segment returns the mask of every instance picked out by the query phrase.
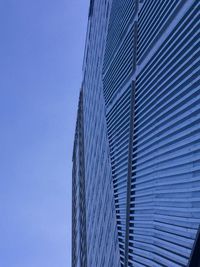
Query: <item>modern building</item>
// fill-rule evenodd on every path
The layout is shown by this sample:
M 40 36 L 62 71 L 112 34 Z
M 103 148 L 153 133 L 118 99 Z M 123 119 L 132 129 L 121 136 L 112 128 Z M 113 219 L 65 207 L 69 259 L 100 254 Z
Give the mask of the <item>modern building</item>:
M 90 0 L 88 25 L 83 66 L 83 81 L 81 86 L 73 157 L 72 198 L 72 267 L 196 267 L 200 266 L 200 239 L 199 235 L 200 217 L 200 0 Z

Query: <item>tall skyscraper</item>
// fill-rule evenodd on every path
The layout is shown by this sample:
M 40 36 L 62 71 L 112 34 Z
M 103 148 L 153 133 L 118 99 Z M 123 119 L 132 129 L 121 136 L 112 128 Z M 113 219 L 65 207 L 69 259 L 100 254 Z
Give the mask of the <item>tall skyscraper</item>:
M 200 0 L 90 0 L 88 25 L 83 66 L 83 81 L 81 86 L 73 157 L 72 198 L 72 267 L 164 267 L 200 267 L 200 239 L 199 235 L 200 217 Z

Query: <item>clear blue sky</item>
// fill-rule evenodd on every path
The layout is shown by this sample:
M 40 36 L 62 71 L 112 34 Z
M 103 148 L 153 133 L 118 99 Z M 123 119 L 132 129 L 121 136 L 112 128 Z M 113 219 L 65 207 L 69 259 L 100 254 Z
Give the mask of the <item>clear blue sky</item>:
M 79 89 L 81 82 L 82 72 L 81 72 L 88 11 L 88 0 L 0 0 L 0 267 L 69 267 L 71 260 L 71 162 L 74 131 Z

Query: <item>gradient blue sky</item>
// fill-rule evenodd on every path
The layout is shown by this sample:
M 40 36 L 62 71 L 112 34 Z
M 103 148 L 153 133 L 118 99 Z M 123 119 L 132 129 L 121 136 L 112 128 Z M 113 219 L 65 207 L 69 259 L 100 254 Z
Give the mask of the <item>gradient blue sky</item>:
M 71 163 L 73 140 L 78 97 L 82 74 L 81 73 L 89 0 L 0 0 L 0 267 L 70 267 L 71 258 Z

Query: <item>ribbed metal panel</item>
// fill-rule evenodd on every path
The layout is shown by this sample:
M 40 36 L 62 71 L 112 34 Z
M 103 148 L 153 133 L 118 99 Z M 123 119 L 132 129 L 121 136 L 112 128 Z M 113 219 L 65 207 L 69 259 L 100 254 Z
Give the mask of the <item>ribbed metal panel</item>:
M 107 38 L 105 54 L 104 59 L 104 63 L 103 70 L 104 72 L 107 68 L 109 64 L 111 58 L 118 47 L 126 31 L 126 30 L 130 24 L 130 22 L 133 18 L 135 6 L 135 1 L 133 0 L 125 0 L 121 1 L 117 0 L 113 0 L 112 2 L 112 6 L 110 15 L 108 31 Z
M 87 40 L 88 44 L 85 62 L 84 77 L 84 147 L 86 188 L 87 264 L 91 267 L 113 267 L 121 265 L 121 267 L 197 267 L 199 251 L 196 245 L 200 242 L 197 233 L 200 226 L 200 0 L 136 0 L 126 0 L 98 1 L 91 1 L 89 17 L 90 26 Z M 84 251 L 84 245 L 76 241 L 85 238 L 78 222 L 80 222 L 82 205 L 78 200 L 82 194 L 77 178 L 80 171 L 82 154 L 77 151 L 74 155 L 73 175 L 74 179 L 73 190 L 73 220 L 73 248 L 72 253 L 74 266 L 79 266 L 85 257 L 80 257 L 79 250 Z M 77 138 L 77 149 L 83 145 Z
M 164 266 L 168 267 L 187 266 L 200 221 L 200 111 L 200 2 L 195 0 L 193 5 L 163 43 L 152 59 L 139 74 L 136 80 L 135 109 L 135 129 L 133 151 L 133 161 L 132 195 L 131 202 L 129 266 Z M 146 1 L 145 5 L 150 5 L 150 1 Z M 165 6 L 173 1 L 166 1 Z M 144 42 L 150 43 L 147 37 Z
M 79 101 L 79 104 L 77 120 L 74 146 L 73 157 L 72 183 L 72 267 L 79 266 L 83 267 L 87 267 L 87 251 L 86 228 L 86 219 L 85 186 L 85 170 L 84 147 L 84 130 L 83 107 L 83 95 L 81 90 Z
M 173 18 L 177 11 L 184 2 L 187 2 L 184 0 L 164 0 L 159 1 L 155 0 L 145 0 L 143 5 L 139 13 L 138 20 L 138 62 L 140 62 L 145 55 L 152 47 L 155 41 L 159 38 L 160 34 L 164 31 Z
M 126 201 L 127 183 L 128 161 L 129 139 L 130 125 L 131 103 L 131 87 L 129 87 L 125 94 L 117 101 L 107 116 L 108 131 L 108 135 L 110 146 L 110 150 L 112 169 L 113 178 L 114 194 L 116 211 L 119 243 L 121 257 L 122 263 L 124 260 L 125 238 L 126 230 Z
M 133 70 L 134 50 L 134 27 L 131 27 L 131 28 L 125 38 L 116 54 L 108 67 L 108 68 L 103 77 L 104 91 L 105 101 L 107 105 L 112 98 L 115 93 L 120 89 L 122 85 L 130 75 L 131 74 Z

